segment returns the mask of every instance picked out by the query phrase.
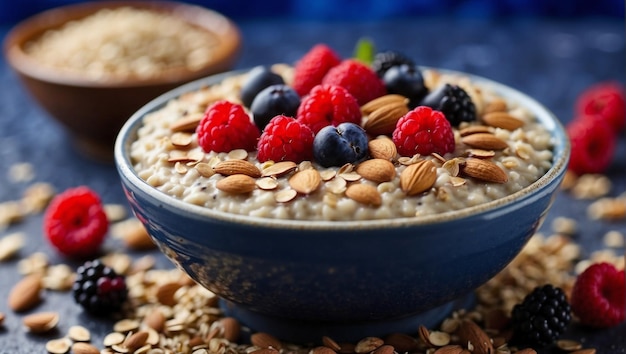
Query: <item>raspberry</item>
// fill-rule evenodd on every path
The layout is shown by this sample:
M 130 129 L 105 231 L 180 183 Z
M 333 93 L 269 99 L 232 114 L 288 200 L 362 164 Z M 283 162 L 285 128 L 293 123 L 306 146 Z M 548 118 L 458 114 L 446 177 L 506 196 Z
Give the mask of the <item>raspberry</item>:
M 373 70 L 364 64 L 355 60 L 349 59 L 343 61 L 338 65 L 330 69 L 322 81 L 323 84 L 341 86 L 348 90 L 357 100 L 361 106 L 375 98 L 382 96 L 386 93 L 385 85 Z
M 433 153 L 437 153 L 442 155 L 454 151 L 455 147 L 454 133 L 450 124 L 442 112 L 434 110 L 426 106 L 419 106 L 400 118 L 392 135 L 392 138 L 398 149 L 398 152 L 404 156 L 412 156 L 418 153 L 422 155 L 427 155 Z
M 107 315 L 119 311 L 127 298 L 128 292 L 124 277 L 116 273 L 113 269 L 106 266 L 99 260 L 86 261 L 82 266 L 78 267 L 75 280 L 72 287 L 74 300 L 88 312 L 95 315 Z
M 336 126 L 345 122 L 351 122 L 359 125 L 362 117 L 359 104 L 353 96 L 344 88 L 340 86 L 330 85 L 317 85 L 311 90 L 310 94 L 303 99 L 299 107 L 297 114 L 297 120 L 302 123 L 310 127 L 315 134 L 324 127 L 330 125 Z
M 291 161 L 297 163 L 306 160 L 311 160 L 313 155 L 313 144 L 314 134 L 308 126 L 299 122 L 293 118 L 282 115 L 278 115 L 271 120 L 265 128 L 257 144 L 258 153 L 257 157 L 259 161 L 264 162 L 270 160 L 277 162 L 280 161 Z
M 326 45 L 322 44 L 318 44 L 313 47 L 295 64 L 294 71 L 294 76 L 292 86 L 301 97 L 308 94 L 313 87 L 321 83 L 323 78 L 330 69 L 340 63 L 341 59 L 339 55 Z
M 229 152 L 236 149 L 244 149 L 248 151 L 254 150 L 258 138 L 260 134 L 259 130 L 245 111 L 242 105 L 229 102 L 225 100 L 221 100 L 210 105 L 206 110 L 204 116 L 196 128 L 197 138 L 199 144 L 205 152 L 215 151 L 216 152 Z
M 46 210 L 43 221 L 44 233 L 49 241 L 61 254 L 73 258 L 84 258 L 92 256 L 98 253 L 108 231 L 109 223 L 99 196 L 85 185 L 74 188 L 70 188 L 59 194 L 52 200 Z
M 626 125 L 626 104 L 624 94 L 624 88 L 617 82 L 603 82 L 589 87 L 578 96 L 576 103 L 576 110 L 579 116 L 584 117 L 589 117 L 604 120 L 610 124 L 614 132 L 620 132 Z
M 548 284 L 536 288 L 524 298 L 522 303 L 515 305 L 512 311 L 512 321 L 515 340 L 534 346 L 544 347 L 550 344 L 560 336 L 566 329 L 571 319 L 571 308 L 562 289 L 554 287 Z
M 571 143 L 571 154 L 568 168 L 573 172 L 580 175 L 587 173 L 602 173 L 607 169 L 611 162 L 614 152 L 616 144 L 616 138 L 608 124 L 602 120 L 583 118 L 578 118 L 567 124 L 567 130 Z
M 571 296 L 571 303 L 573 312 L 579 318 L 581 323 L 587 325 L 595 327 L 609 327 L 618 325 L 624 321 L 626 314 L 626 282 L 624 270 L 619 271 L 616 267 L 608 263 L 596 263 L 587 268 L 584 272 L 579 275 L 574 285 Z

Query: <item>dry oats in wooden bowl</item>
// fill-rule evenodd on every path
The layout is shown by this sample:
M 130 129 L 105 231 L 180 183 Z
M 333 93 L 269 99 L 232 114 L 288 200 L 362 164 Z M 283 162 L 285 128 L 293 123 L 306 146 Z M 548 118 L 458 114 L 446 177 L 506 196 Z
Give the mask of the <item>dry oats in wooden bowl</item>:
M 289 165 L 257 161 L 255 151 L 206 152 L 198 147 L 195 125 L 209 103 L 223 99 L 237 101 L 246 72 L 225 73 L 190 83 L 157 98 L 135 113 L 121 130 L 115 145 L 115 158 L 125 192 L 134 211 L 166 256 L 203 286 L 222 297 L 225 309 L 254 330 L 268 332 L 290 342 L 307 343 L 328 335 L 338 340 L 355 340 L 367 335 L 381 336 L 395 332 L 413 332 L 419 323 L 434 325 L 456 306 L 463 305 L 470 293 L 505 267 L 519 252 L 540 225 L 551 204 L 566 169 L 570 147 L 561 124 L 545 107 L 522 93 L 498 83 L 468 74 L 425 68 L 432 84 L 449 80 L 467 88 L 477 101 L 479 121 L 454 128 L 455 151 L 443 155 L 401 156 L 396 153 L 386 158 L 396 173 L 387 174 L 392 179 L 382 182 L 372 172 L 378 168 L 360 168 L 364 162 L 329 168 L 307 161 Z M 486 112 L 492 103 L 521 121 L 523 127 L 503 128 L 487 124 Z M 507 145 L 492 151 L 465 138 L 472 130 L 500 138 Z M 377 191 L 380 203 L 348 192 L 355 184 L 367 191 Z M 407 186 L 413 183 L 429 184 L 415 194 Z M 230 184 L 219 183 L 233 174 L 243 176 Z M 435 173 L 428 183 L 421 181 L 423 173 Z M 423 164 L 434 167 L 422 173 L 414 172 Z M 491 160 L 488 168 L 472 159 Z M 289 68 L 281 72 L 289 82 Z M 386 138 L 371 136 L 369 141 Z
M 114 140 L 122 125 L 135 111 L 155 97 L 187 82 L 231 69 L 238 54 L 240 45 L 240 33 L 235 24 L 223 15 L 203 7 L 174 2 L 114 1 L 98 1 L 65 6 L 42 12 L 17 24 L 4 39 L 4 50 L 7 61 L 18 75 L 28 92 L 49 114 L 66 128 L 74 139 L 79 150 L 93 157 L 111 160 Z

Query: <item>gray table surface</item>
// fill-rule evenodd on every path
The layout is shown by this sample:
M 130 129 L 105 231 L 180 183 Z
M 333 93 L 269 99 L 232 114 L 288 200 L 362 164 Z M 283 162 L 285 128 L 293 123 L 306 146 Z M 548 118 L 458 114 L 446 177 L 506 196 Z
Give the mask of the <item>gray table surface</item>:
M 531 19 L 491 21 L 462 21 L 438 18 L 431 19 L 417 18 L 398 21 L 331 23 L 303 23 L 262 20 L 239 23 L 245 44 L 236 68 L 280 62 L 292 63 L 314 44 L 324 41 L 344 56 L 350 56 L 354 45 L 360 37 L 370 37 L 380 49 L 398 49 L 413 57 L 421 65 L 460 70 L 487 77 L 511 86 L 534 97 L 550 109 L 565 123 L 572 119 L 574 99 L 583 89 L 596 82 L 616 79 L 624 84 L 626 59 L 623 20 L 594 19 L 569 21 Z M 14 163 L 29 162 L 35 167 L 36 181 L 51 182 L 58 191 L 83 183 L 96 190 L 106 203 L 126 203 L 114 165 L 90 160 L 74 149 L 63 129 L 35 104 L 21 86 L 2 58 L 0 62 L 0 202 L 18 199 L 27 185 L 10 181 L 7 171 Z M 9 311 L 6 301 L 10 287 L 19 279 L 16 260 L 0 264 L 0 311 L 7 315 L 4 327 L 0 327 L 0 353 L 45 353 L 44 342 L 63 334 L 71 324 L 80 323 L 93 331 L 96 344 L 110 328 L 110 323 L 85 316 L 67 293 L 50 293 L 38 310 L 57 310 L 66 319 L 56 333 L 45 336 L 35 336 L 26 333 L 20 325 L 20 316 Z M 579 232 L 576 236 L 586 254 L 603 247 L 601 238 L 608 230 L 618 230 L 626 235 L 626 221 L 612 222 L 592 222 L 584 214 L 589 201 L 577 200 L 561 192 L 549 214 L 543 229 L 558 215 L 579 220 Z M 612 329 L 596 331 L 572 327 L 566 337 L 577 339 L 597 348 L 599 353 L 626 353 L 626 323 Z M 29 240 L 22 254 L 40 251 L 49 255 L 52 263 L 65 262 L 42 240 L 41 216 L 33 216 L 4 231 L 0 235 L 18 231 L 26 231 Z M 622 136 L 609 175 L 613 182 L 612 196 L 626 191 L 626 139 Z M 159 267 L 173 267 L 162 255 L 155 251 Z M 105 245 L 109 250 L 118 246 L 110 238 Z M 8 28 L 0 28 L 0 37 L 4 37 Z

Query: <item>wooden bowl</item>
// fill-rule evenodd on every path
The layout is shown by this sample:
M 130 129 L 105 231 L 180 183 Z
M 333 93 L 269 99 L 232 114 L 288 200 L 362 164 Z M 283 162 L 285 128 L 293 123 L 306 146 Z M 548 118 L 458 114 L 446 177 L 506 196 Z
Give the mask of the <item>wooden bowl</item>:
M 43 109 L 69 131 L 78 149 L 89 156 L 99 159 L 112 160 L 115 137 L 124 123 L 135 111 L 160 94 L 193 80 L 231 69 L 239 52 L 241 41 L 239 29 L 231 20 L 216 12 L 199 6 L 167 1 L 104 1 L 84 3 L 57 8 L 40 13 L 17 24 L 7 35 L 4 42 L 4 51 L 8 62 L 27 90 Z M 160 71 L 157 75 L 148 78 L 126 75 L 110 75 L 96 80 L 79 72 L 71 72 L 46 65 L 25 51 L 26 45 L 51 29 L 56 29 L 70 21 L 79 20 L 106 8 L 112 9 L 121 7 L 130 7 L 151 10 L 172 15 L 212 34 L 217 42 L 211 49 L 211 59 L 199 68 L 189 69 L 182 66 Z

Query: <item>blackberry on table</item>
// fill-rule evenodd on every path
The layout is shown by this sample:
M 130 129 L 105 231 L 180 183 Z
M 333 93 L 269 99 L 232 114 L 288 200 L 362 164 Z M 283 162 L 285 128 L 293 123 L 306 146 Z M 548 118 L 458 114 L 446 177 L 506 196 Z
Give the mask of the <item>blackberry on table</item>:
M 388 69 L 392 67 L 405 64 L 411 66 L 416 66 L 412 59 L 401 53 L 396 51 L 389 50 L 389 51 L 380 52 L 375 55 L 371 65 L 372 69 L 376 72 L 378 76 L 382 78 Z
M 512 321 L 514 333 L 514 337 L 516 340 L 529 345 L 543 347 L 550 345 L 564 332 L 571 319 L 571 308 L 562 289 L 549 284 L 535 288 L 531 293 L 526 296 L 521 304 L 515 305 L 512 312 Z
M 470 96 L 459 86 L 446 83 L 427 94 L 419 104 L 420 105 L 428 106 L 443 113 L 446 117 L 452 126 L 457 126 L 462 122 L 470 122 L 476 120 L 476 108 Z
M 78 267 L 77 274 L 72 290 L 75 301 L 80 305 L 88 312 L 95 315 L 104 315 L 117 312 L 121 309 L 128 296 L 128 292 L 124 276 L 118 274 L 111 268 L 105 265 L 100 260 L 86 261 L 82 266 Z

